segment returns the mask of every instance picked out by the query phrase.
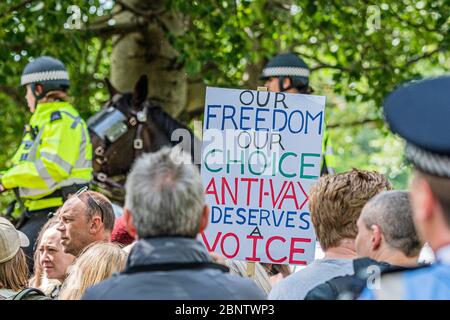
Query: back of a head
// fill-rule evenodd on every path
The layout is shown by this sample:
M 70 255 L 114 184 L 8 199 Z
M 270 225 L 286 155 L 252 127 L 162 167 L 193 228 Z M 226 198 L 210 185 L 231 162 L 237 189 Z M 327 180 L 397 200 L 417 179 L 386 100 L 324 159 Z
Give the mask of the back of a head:
M 309 206 L 311 214 L 311 219 L 315 229 L 317 237 L 324 251 L 329 248 L 339 246 L 342 239 L 355 239 L 357 234 L 357 227 L 356 223 L 365 204 L 374 196 L 382 191 L 392 189 L 389 181 L 382 175 L 376 172 L 354 169 L 350 171 L 334 175 L 329 175 L 321 177 L 317 183 L 311 187 L 309 198 L 310 200 Z
M 368 229 L 374 225 L 379 226 L 388 246 L 394 249 L 399 250 L 408 257 L 418 256 L 423 245 L 419 238 L 414 225 L 411 205 L 409 197 L 409 192 L 405 191 L 386 191 L 377 195 L 366 204 L 362 211 L 361 218 Z
M 15 227 L 6 219 L 0 216 L 0 289 L 7 289 L 15 291 L 19 291 L 27 286 L 28 276 L 28 269 L 26 261 L 26 257 L 21 247 L 25 247 L 29 245 L 29 241 L 25 234 L 15 229 Z
M 75 261 L 72 266 L 68 268 L 68 274 L 60 293 L 59 299 L 64 300 L 80 300 L 87 288 L 96 284 L 106 279 L 111 277 L 113 273 L 120 272 L 125 268 L 127 257 L 127 253 L 118 246 L 112 243 L 104 242 L 100 242 L 92 244 L 85 248 L 79 257 Z
M 200 220 L 204 205 L 204 196 L 201 178 L 198 168 L 191 161 L 191 157 L 177 148 L 166 148 L 151 154 L 145 154 L 136 161 L 131 172 L 127 178 L 125 207 L 131 212 L 137 232 L 139 238 L 170 236 L 178 236 L 195 238 L 200 229 Z

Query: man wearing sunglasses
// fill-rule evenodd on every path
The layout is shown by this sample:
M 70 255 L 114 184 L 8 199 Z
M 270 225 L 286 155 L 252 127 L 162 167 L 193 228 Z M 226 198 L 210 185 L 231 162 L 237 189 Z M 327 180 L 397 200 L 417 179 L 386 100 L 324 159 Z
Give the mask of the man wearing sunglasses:
M 103 195 L 97 192 L 87 190 L 87 188 L 83 188 L 69 198 L 62 207 L 59 213 L 59 218 L 60 222 L 57 228 L 61 233 L 61 243 L 65 253 L 69 253 L 77 257 L 85 247 L 94 242 L 103 241 L 109 242 L 111 238 L 111 233 L 113 229 L 115 218 L 111 202 Z

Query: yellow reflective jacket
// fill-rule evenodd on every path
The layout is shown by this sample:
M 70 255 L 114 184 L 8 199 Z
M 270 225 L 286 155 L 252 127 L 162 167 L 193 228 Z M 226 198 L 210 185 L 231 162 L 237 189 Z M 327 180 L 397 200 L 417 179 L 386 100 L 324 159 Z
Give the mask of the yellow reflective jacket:
M 8 189 L 18 188 L 20 197 L 29 211 L 61 206 L 63 202 L 62 197 L 48 197 L 60 188 L 77 184 L 88 184 L 92 178 L 92 148 L 86 124 L 81 118 L 75 108 L 67 102 L 50 102 L 38 104 L 36 110 L 25 129 L 24 137 L 17 151 L 12 160 L 14 166 L 3 174 L 1 178 L 2 185 Z

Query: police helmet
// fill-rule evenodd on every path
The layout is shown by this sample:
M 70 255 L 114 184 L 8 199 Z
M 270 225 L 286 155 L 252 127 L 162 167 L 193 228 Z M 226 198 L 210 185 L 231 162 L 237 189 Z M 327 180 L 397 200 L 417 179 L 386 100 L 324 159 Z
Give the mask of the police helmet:
M 43 92 L 40 96 L 44 96 L 47 92 L 55 90 L 61 90 L 65 91 L 69 88 L 70 84 L 68 73 L 65 66 L 60 60 L 47 56 L 42 56 L 27 64 L 23 71 L 21 78 L 21 86 L 28 85 L 28 84 L 32 85 L 33 93 L 36 84 L 41 84 L 43 87 Z
M 279 54 L 270 60 L 264 68 L 261 75 L 260 80 L 266 80 L 272 77 L 276 77 L 280 78 L 285 77 L 289 77 L 292 83 L 291 87 L 300 88 L 307 87 L 309 83 L 309 77 L 310 71 L 308 65 L 299 57 L 295 54 L 291 53 L 287 53 L 283 54 Z M 283 88 L 286 90 L 289 88 Z

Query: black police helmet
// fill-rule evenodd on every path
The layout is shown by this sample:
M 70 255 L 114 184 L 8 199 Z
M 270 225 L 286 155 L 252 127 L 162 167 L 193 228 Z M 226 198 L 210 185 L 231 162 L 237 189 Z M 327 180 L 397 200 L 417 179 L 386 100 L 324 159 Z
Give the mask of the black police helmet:
M 47 56 L 42 56 L 27 64 L 23 71 L 21 78 L 21 85 L 33 85 L 33 91 L 36 84 L 41 84 L 43 87 L 43 92 L 40 96 L 44 95 L 48 92 L 54 90 L 61 90 L 65 91 L 69 88 L 70 84 L 68 73 L 65 66 L 60 60 Z
M 287 77 L 291 78 L 293 87 L 303 87 L 308 85 L 309 81 L 309 77 L 310 71 L 308 65 L 299 57 L 295 54 L 291 53 L 287 53 L 283 54 L 279 54 L 270 60 L 264 68 L 261 75 L 260 80 L 266 80 L 272 77 Z

